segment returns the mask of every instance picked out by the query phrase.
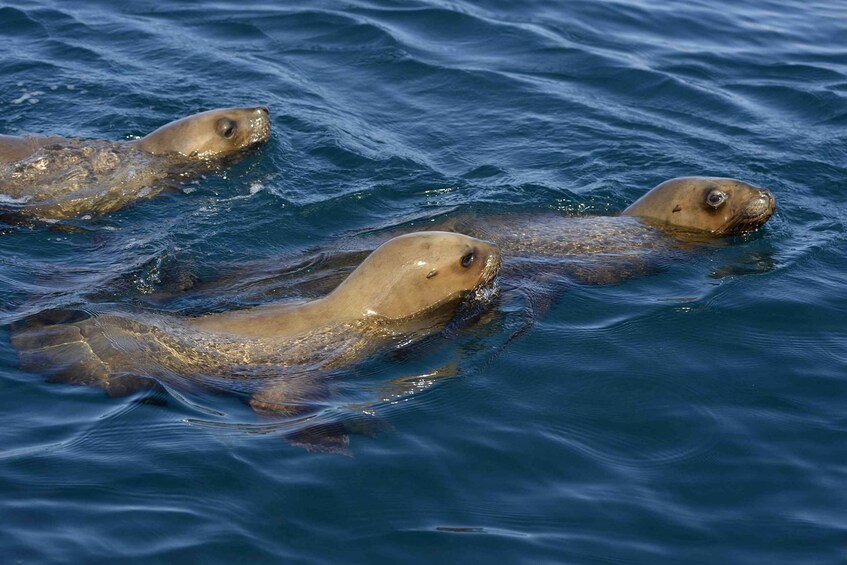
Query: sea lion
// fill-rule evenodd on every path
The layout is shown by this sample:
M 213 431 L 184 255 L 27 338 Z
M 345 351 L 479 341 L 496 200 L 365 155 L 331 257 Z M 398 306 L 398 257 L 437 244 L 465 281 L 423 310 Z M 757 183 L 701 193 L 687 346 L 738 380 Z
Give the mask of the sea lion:
M 721 239 L 754 231 L 765 224 L 776 210 L 776 200 L 768 190 L 736 179 L 709 177 L 681 177 L 662 182 L 616 216 L 574 216 L 552 211 L 510 213 L 450 213 L 402 225 L 354 234 L 339 239 L 339 244 L 314 250 L 313 255 L 304 261 L 281 263 L 256 262 L 247 269 L 242 265 L 220 280 L 200 281 L 195 277 L 189 299 L 226 301 L 235 296 L 244 301 L 282 295 L 313 296 L 333 287 L 352 265 L 381 242 L 400 233 L 418 230 L 446 230 L 497 242 L 503 255 L 503 277 L 506 285 L 517 286 L 560 278 L 581 283 L 602 284 L 616 283 L 638 275 L 653 272 L 663 263 L 673 259 L 690 257 L 692 252 L 723 244 Z M 181 300 L 187 296 L 182 288 L 163 287 L 140 298 L 162 305 L 177 297 Z M 123 283 L 126 290 L 133 284 L 128 276 Z M 225 295 L 218 290 L 224 286 Z
M 617 216 L 567 216 L 550 212 L 504 215 L 471 215 L 450 217 L 444 227 L 472 235 L 483 236 L 499 242 L 508 263 L 513 258 L 547 257 L 573 260 L 577 263 L 592 262 L 602 271 L 603 262 L 633 263 L 645 258 L 648 252 L 690 249 L 692 245 L 707 243 L 718 238 L 740 235 L 753 231 L 765 224 L 775 211 L 776 201 L 768 190 L 735 179 L 711 177 L 682 177 L 663 182 L 649 191 Z
M 465 235 L 441 232 L 418 232 L 391 239 L 375 250 L 331 293 L 313 301 L 266 304 L 239 311 L 189 317 L 105 308 L 88 308 L 78 311 L 51 311 L 14 324 L 11 339 L 19 354 L 22 369 L 40 373 L 52 380 L 101 386 L 111 395 L 124 395 L 152 382 L 181 391 L 205 387 L 244 394 L 258 413 L 290 415 L 296 412 L 291 406 L 306 401 L 320 389 L 322 372 L 332 370 L 385 349 L 419 339 L 442 329 L 461 307 L 489 294 L 501 262 L 498 246 Z
M 135 200 L 154 196 L 169 184 L 222 166 L 244 155 L 246 151 L 266 142 L 270 134 L 269 113 L 267 107 L 217 109 L 182 118 L 159 128 L 141 139 L 125 142 L 98 140 L 69 139 L 53 136 L 0 136 L 0 212 L 9 215 L 56 220 L 87 214 L 99 214 L 116 210 Z

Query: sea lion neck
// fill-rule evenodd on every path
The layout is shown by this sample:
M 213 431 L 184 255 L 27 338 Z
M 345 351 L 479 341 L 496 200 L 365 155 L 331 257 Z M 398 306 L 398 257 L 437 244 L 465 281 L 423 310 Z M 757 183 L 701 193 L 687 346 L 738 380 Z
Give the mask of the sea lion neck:
M 63 138 L 56 136 L 16 136 L 0 134 L 0 164 L 12 163 L 25 158 L 33 154 L 34 152 L 48 144 L 63 142 Z
M 414 325 L 422 321 L 426 327 L 439 325 L 429 323 L 430 318 L 446 321 L 445 312 L 452 312 L 466 295 L 492 280 L 500 266 L 499 251 L 495 245 L 460 234 L 444 232 L 416 232 L 391 239 L 369 255 L 341 284 L 325 297 L 308 302 L 266 305 L 230 313 L 214 314 L 186 322 L 191 326 L 211 331 L 246 336 L 289 337 L 312 331 L 318 331 L 353 323 L 361 324 L 375 322 L 382 328 L 401 331 L 410 320 Z
M 288 337 L 314 330 L 318 327 L 343 324 L 359 318 L 356 312 L 344 308 L 344 297 L 339 298 L 334 292 L 326 297 L 306 302 L 263 305 L 237 311 L 209 315 L 187 321 L 191 326 L 209 331 L 252 337 Z

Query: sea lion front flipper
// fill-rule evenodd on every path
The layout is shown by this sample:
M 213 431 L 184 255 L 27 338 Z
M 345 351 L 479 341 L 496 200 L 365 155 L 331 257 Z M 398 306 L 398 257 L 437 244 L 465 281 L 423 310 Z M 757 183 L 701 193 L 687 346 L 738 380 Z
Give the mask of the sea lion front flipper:
M 310 452 L 331 453 L 348 456 L 353 456 L 349 446 L 350 440 L 347 428 L 340 422 L 328 422 L 324 423 L 308 426 L 285 435 L 285 440 L 292 445 Z
M 310 451 L 351 455 L 348 437 L 352 434 L 372 437 L 379 433 L 387 430 L 391 427 L 382 418 L 357 410 L 351 414 L 331 415 L 328 420 L 325 415 L 310 416 L 318 411 L 320 401 L 330 397 L 330 389 L 326 375 L 304 375 L 277 381 L 255 393 L 249 400 L 250 405 L 256 413 L 265 418 L 294 418 L 311 416 L 292 431 L 286 433 L 284 439 L 291 444 Z
M 659 274 L 664 270 L 660 262 L 646 256 L 590 258 L 587 260 L 570 262 L 562 268 L 562 272 L 577 283 L 589 285 L 609 285 L 621 283 L 632 278 Z
M 332 453 L 349 456 L 353 456 L 349 446 L 351 435 L 374 437 L 379 433 L 388 431 L 393 428 L 384 419 L 370 414 L 361 413 L 338 420 L 309 425 L 285 435 L 285 439 L 291 444 L 311 452 Z
M 306 374 L 294 377 L 276 379 L 268 385 L 255 392 L 250 398 L 248 402 L 252 409 L 261 416 L 268 418 L 288 418 L 306 415 L 316 410 L 315 402 L 329 397 L 328 385 L 325 379 Z
M 316 401 L 327 398 L 329 394 L 326 380 L 310 375 L 304 375 L 293 378 L 277 380 L 253 394 L 249 401 L 251 408 L 263 418 L 292 418 L 305 416 L 317 410 Z M 351 456 L 349 448 L 349 436 L 343 423 L 331 421 L 314 424 L 308 424 L 291 432 L 286 433 L 284 437 L 287 442 L 308 451 L 334 453 Z
M 389 402 L 408 397 L 433 387 L 435 384 L 443 379 L 452 378 L 458 376 L 458 365 L 456 360 L 454 360 L 425 374 L 406 375 L 392 379 L 382 384 L 379 391 L 380 399 L 384 402 Z
M 130 375 L 120 375 L 106 379 L 102 384 L 107 396 L 114 398 L 120 398 L 134 395 L 141 392 L 150 391 L 159 391 L 163 390 L 162 386 L 155 379 Z M 143 400 L 144 404 L 164 405 L 161 398 Z

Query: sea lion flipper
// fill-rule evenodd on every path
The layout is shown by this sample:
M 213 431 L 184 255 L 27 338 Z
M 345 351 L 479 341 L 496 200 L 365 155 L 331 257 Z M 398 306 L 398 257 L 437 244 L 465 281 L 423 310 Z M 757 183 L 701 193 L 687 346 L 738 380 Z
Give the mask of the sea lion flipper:
M 342 422 L 330 422 L 310 426 L 286 434 L 285 440 L 294 446 L 299 447 L 311 452 L 332 453 L 342 455 L 353 456 L 349 446 L 350 441 L 348 431 Z
M 290 378 L 283 378 L 275 380 L 252 395 L 248 403 L 254 411 L 261 416 L 273 418 L 285 418 L 301 416 L 305 415 L 316 410 L 315 402 L 329 396 L 328 385 L 326 380 L 308 374 Z
M 567 265 L 563 270 L 566 275 L 577 283 L 591 285 L 607 285 L 618 284 L 632 278 L 658 274 L 664 270 L 660 262 L 646 256 L 633 256 L 621 258 L 607 258 L 603 261 L 592 261 L 574 262 Z
M 295 446 L 314 452 L 332 453 L 353 456 L 349 446 L 351 435 L 374 437 L 379 433 L 391 430 L 391 426 L 384 418 L 370 414 L 359 413 L 337 420 L 308 425 L 285 435 L 285 440 Z
M 107 395 L 112 398 L 120 398 L 134 395 L 141 392 L 155 390 L 159 391 L 163 390 L 162 386 L 155 379 L 130 375 L 120 375 L 103 380 L 102 385 Z M 146 404 L 163 405 L 167 403 L 160 398 L 152 398 L 142 401 Z
M 388 402 L 414 395 L 430 388 L 443 379 L 458 377 L 458 364 L 455 359 L 427 373 L 406 375 L 389 380 L 381 385 L 379 395 L 383 402 Z
M 310 418 L 300 426 L 284 435 L 285 441 L 308 451 L 351 455 L 349 447 L 349 436 L 353 434 L 373 437 L 378 433 L 391 428 L 382 418 L 358 412 L 336 419 L 334 415 L 328 420 L 323 419 L 323 415 L 319 415 L 314 419 Z M 327 379 L 316 375 L 303 375 L 290 379 L 280 380 L 260 390 L 250 398 L 249 403 L 255 412 L 265 418 L 293 418 L 306 416 L 317 412 L 319 401 L 329 397 L 330 393 Z
M 305 416 L 318 410 L 315 402 L 329 395 L 327 382 L 310 375 L 304 375 L 293 378 L 278 380 L 262 388 L 249 399 L 249 404 L 254 411 L 263 418 L 292 418 Z M 321 452 L 351 455 L 349 448 L 349 436 L 343 423 L 330 421 L 316 424 L 310 424 L 285 434 L 284 439 L 292 445 L 314 452 Z
M 11 343 L 18 350 L 21 370 L 42 374 L 52 382 L 67 382 L 81 384 L 99 384 L 108 378 L 108 369 L 86 341 L 78 324 L 86 322 L 90 315 L 79 310 L 49 310 L 13 324 L 12 328 Z

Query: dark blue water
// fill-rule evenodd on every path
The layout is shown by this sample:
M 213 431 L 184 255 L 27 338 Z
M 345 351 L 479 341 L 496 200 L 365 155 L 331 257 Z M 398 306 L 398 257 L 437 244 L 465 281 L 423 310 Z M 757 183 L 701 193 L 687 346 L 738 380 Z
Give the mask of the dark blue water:
M 33 223 L 0 235 L 0 551 L 3 562 L 341 562 L 760 563 L 843 563 L 847 554 L 847 255 L 847 4 L 839 0 L 653 1 L 320 1 L 295 3 L 65 2 L 15 2 L 0 9 L 0 130 L 125 139 L 190 113 L 222 106 L 268 104 L 275 127 L 270 145 L 237 167 L 107 216 L 77 223 L 71 232 Z M 373 437 L 353 436 L 351 457 L 305 452 L 263 429 L 245 406 L 225 397 L 204 400 L 218 415 L 179 397 L 155 403 L 106 398 L 100 390 L 54 384 L 20 370 L 8 339 L 8 323 L 46 308 L 97 302 L 154 304 L 185 273 L 203 280 L 310 256 L 344 236 L 458 209 L 613 213 L 662 180 L 690 174 L 734 176 L 772 189 L 780 212 L 760 232 L 671 264 L 660 273 L 615 285 L 570 287 L 529 330 L 508 341 L 508 326 L 470 327 L 433 353 L 375 361 L 349 375 L 348 394 L 361 401 L 388 376 L 455 359 L 459 372 L 414 395 L 374 407 L 392 428 Z M 179 309 L 181 301 L 162 300 L 163 308 Z

